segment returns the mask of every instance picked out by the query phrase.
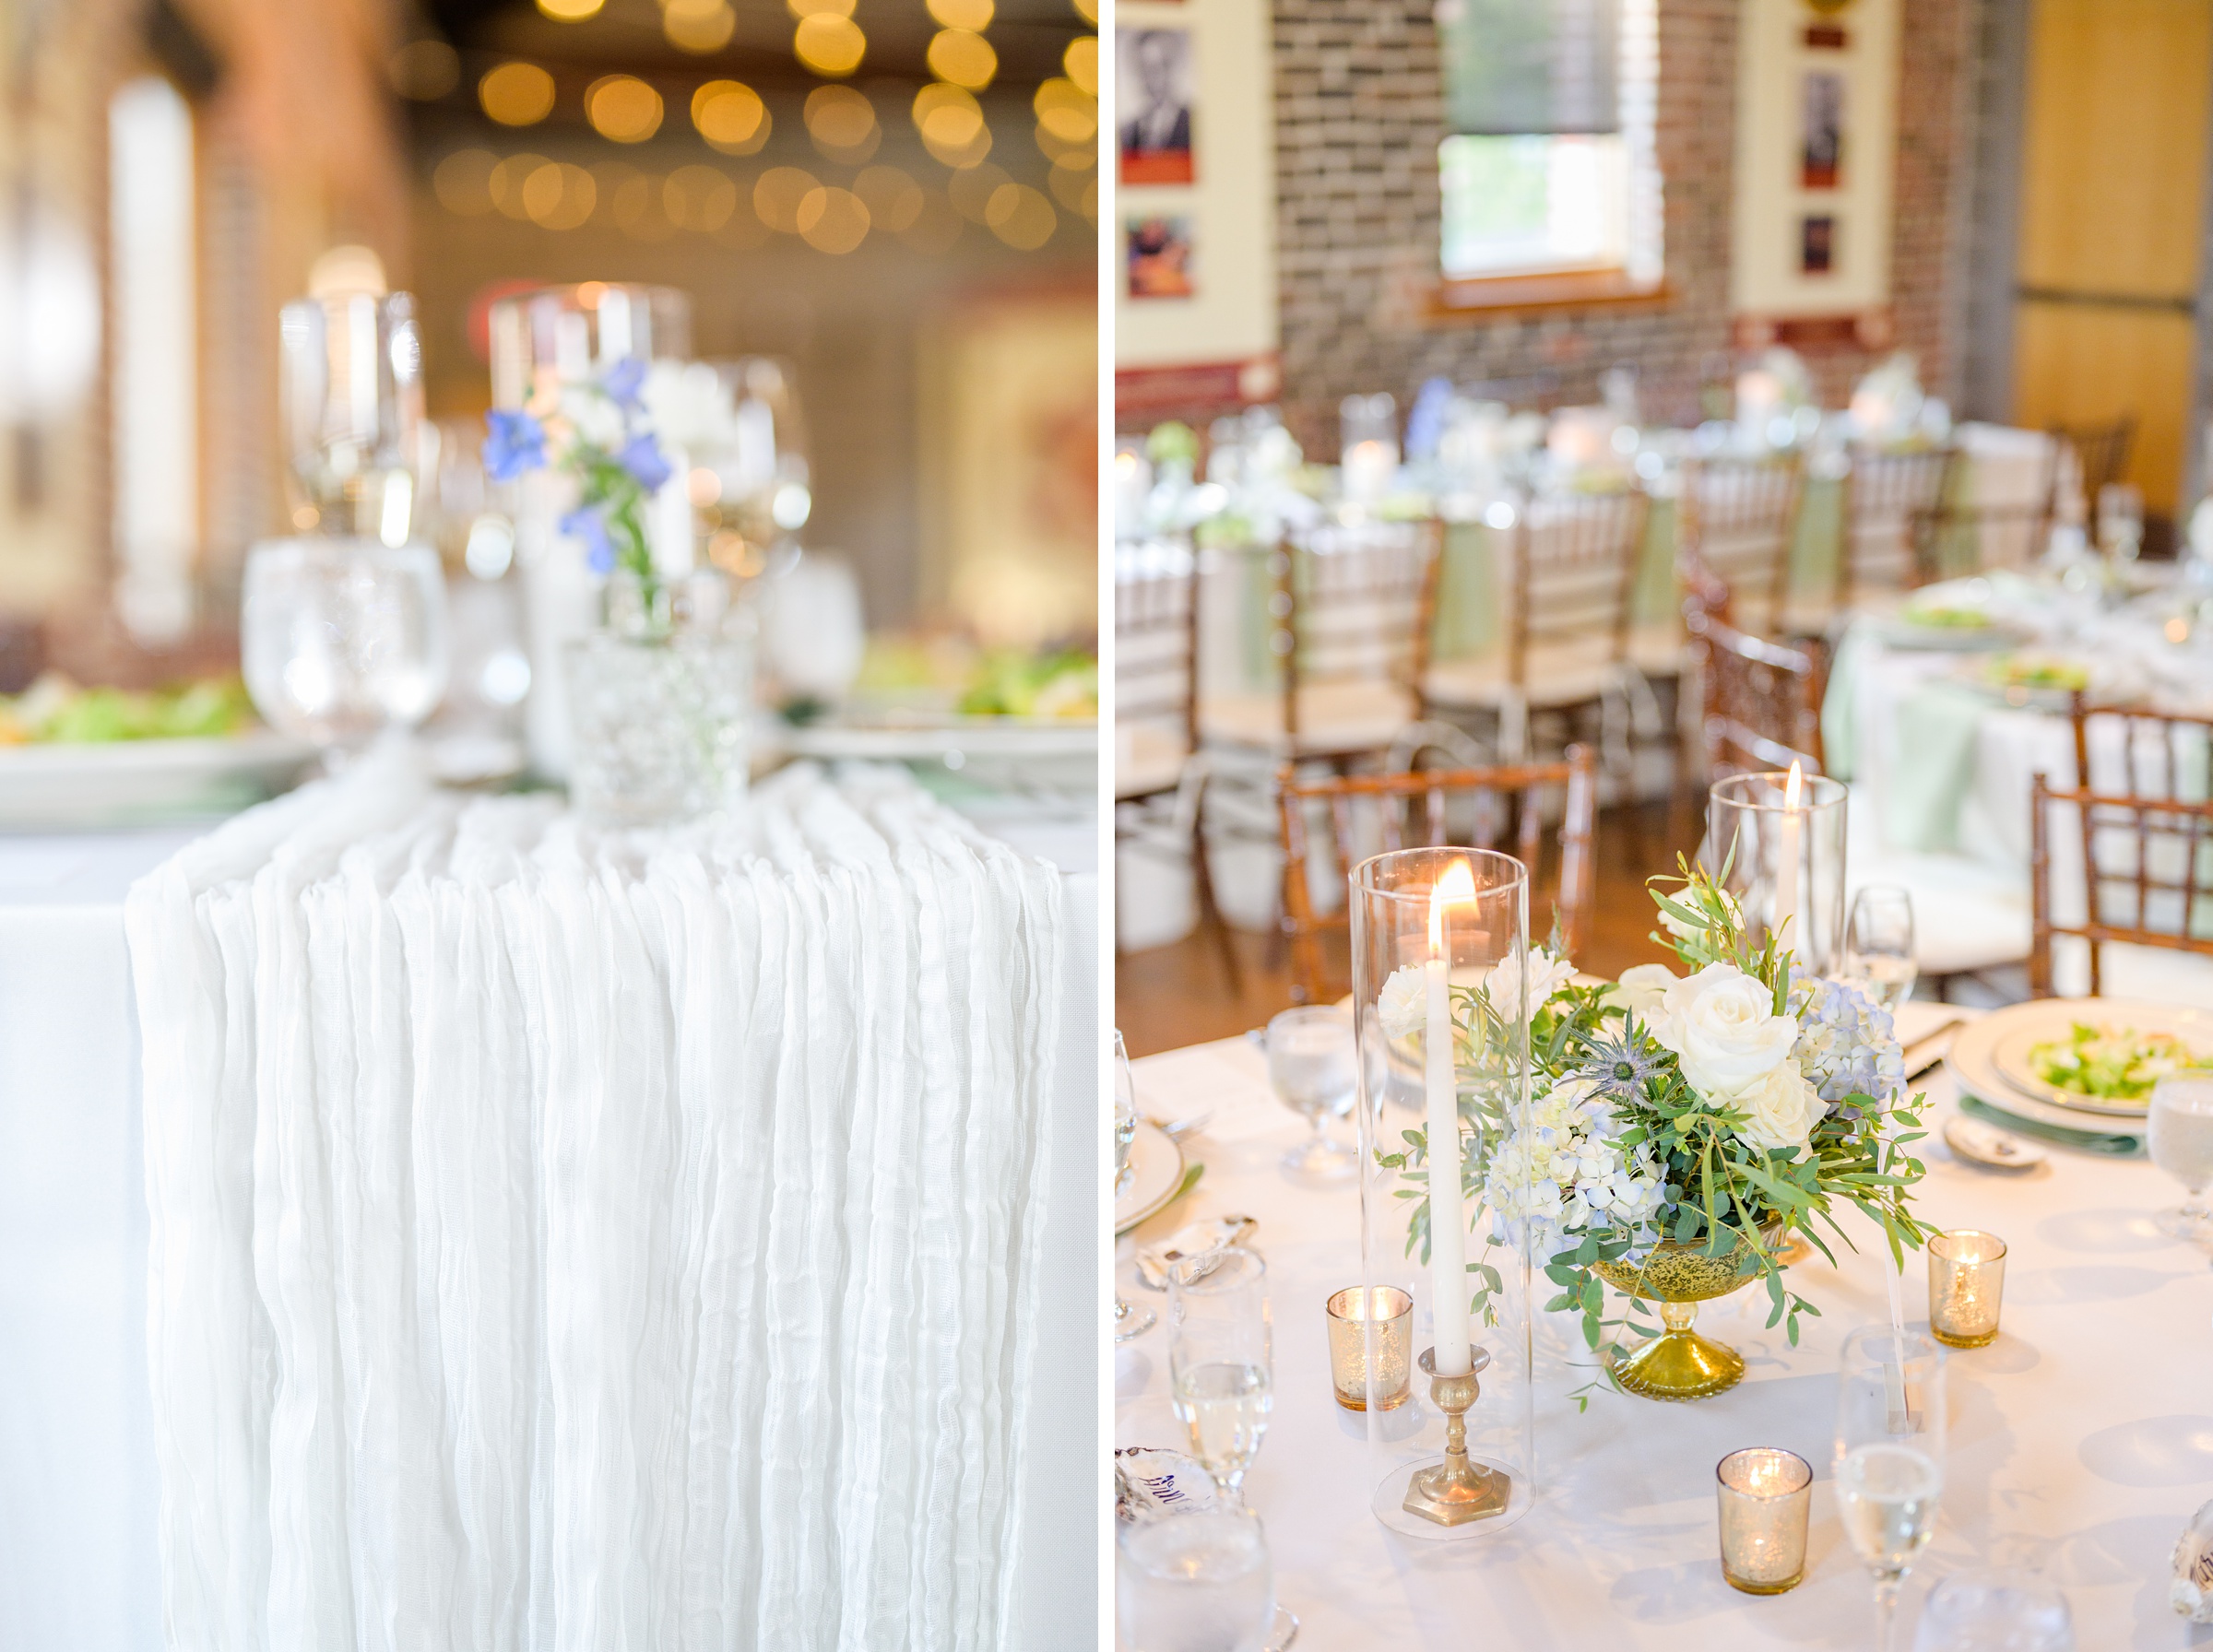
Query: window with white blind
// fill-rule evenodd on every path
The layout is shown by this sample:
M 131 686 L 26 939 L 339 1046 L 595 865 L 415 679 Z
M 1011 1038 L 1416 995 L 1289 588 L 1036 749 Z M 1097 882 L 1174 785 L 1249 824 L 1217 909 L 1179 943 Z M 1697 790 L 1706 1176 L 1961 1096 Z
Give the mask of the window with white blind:
M 1437 10 L 1450 134 L 1440 145 L 1441 266 L 1447 278 L 1462 279 L 1560 272 L 1615 271 L 1635 283 L 1657 285 L 1661 272 L 1661 183 L 1654 149 L 1657 77 L 1657 0 L 1439 0 Z

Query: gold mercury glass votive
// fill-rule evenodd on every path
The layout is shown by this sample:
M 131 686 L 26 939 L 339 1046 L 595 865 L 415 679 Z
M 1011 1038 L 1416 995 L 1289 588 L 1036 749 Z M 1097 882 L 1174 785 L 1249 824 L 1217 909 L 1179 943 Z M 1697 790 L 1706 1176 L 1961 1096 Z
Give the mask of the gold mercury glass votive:
M 1741 1591 L 1759 1595 L 1778 1594 L 1794 1587 L 1803 1578 L 1806 1552 L 1812 1471 L 1805 1459 L 1781 1448 L 1752 1447 L 1728 1454 L 1717 1466 L 1721 1560 L 1725 1581 Z
M 1938 1341 L 1959 1349 L 1986 1346 L 1998 1336 L 2006 1245 L 1995 1235 L 1973 1230 L 1959 1230 L 1932 1235 L 1927 1245 L 1931 1333 Z
M 1411 1393 L 1411 1328 L 1413 1300 L 1407 1292 L 1395 1287 L 1346 1288 L 1331 1295 L 1326 1302 L 1332 1384 L 1338 1405 L 1354 1411 L 1369 1410 L 1368 1360 L 1371 1343 L 1374 1354 L 1375 1410 L 1387 1411 L 1405 1403 Z

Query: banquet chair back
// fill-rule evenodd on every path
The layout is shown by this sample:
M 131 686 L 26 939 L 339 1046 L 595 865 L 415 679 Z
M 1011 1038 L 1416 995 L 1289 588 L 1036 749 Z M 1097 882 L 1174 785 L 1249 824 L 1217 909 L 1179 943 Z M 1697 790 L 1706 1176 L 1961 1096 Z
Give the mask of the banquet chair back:
M 1686 626 L 1699 675 L 1706 764 L 1710 781 L 1746 773 L 1784 770 L 1796 763 L 1812 774 L 1823 772 L 1820 713 L 1824 673 L 1819 655 L 1811 647 L 1784 645 L 1747 634 L 1695 599 L 1685 605 Z
M 1303 541 L 1286 544 L 1271 559 L 1274 579 L 1270 650 L 1282 663 L 1283 725 L 1296 753 L 1311 707 L 1307 691 L 1340 686 L 1382 686 L 1404 694 L 1411 713 L 1418 704 L 1420 685 L 1427 665 L 1443 534 L 1442 522 L 1429 521 L 1318 529 Z
M 1531 867 L 1533 886 L 1544 862 L 1545 822 L 1557 802 L 1557 849 L 1549 910 L 1542 914 L 1532 902 L 1532 937 L 1540 938 L 1556 923 L 1568 956 L 1573 957 L 1587 931 L 1593 897 L 1597 760 L 1589 746 L 1569 746 L 1564 761 L 1301 781 L 1286 767 L 1279 786 L 1284 866 L 1284 931 L 1290 943 L 1294 1002 L 1329 1002 L 1344 991 L 1348 971 L 1338 963 L 1349 955 L 1349 916 L 1343 884 L 1350 867 L 1371 854 L 1450 843 L 1507 851 Z M 1317 890 L 1325 884 L 1337 894 L 1326 906 Z
M 1517 687 L 1527 686 L 1533 654 L 1538 660 L 1619 666 L 1627 659 L 1634 589 L 1643 552 L 1650 499 L 1639 490 L 1535 496 L 1522 502 L 1512 531 L 1512 599 L 1509 634 L 1509 678 Z
M 1897 452 L 1855 446 L 1851 452 L 1846 485 L 1845 527 L 1838 584 L 1837 606 L 1846 609 L 1870 591 L 1910 589 L 1931 577 L 1919 554 L 1924 540 L 1923 526 L 1942 507 L 1953 468 L 1954 455 L 1950 449 Z
M 2057 790 L 2041 773 L 2033 781 L 2031 822 L 2032 927 L 2030 981 L 2034 997 L 2054 997 L 2054 941 L 2071 938 L 2086 945 L 2089 959 L 2088 995 L 2102 992 L 2102 947 L 2112 943 L 2213 957 L 2213 803 L 2103 795 L 2086 789 Z M 2052 816 L 2071 813 L 2078 822 L 2085 851 L 2079 872 L 2062 863 Z
M 1197 749 L 1196 669 L 1198 637 L 1197 559 L 1188 536 L 1175 536 L 1118 543 L 1115 552 L 1115 702 L 1117 729 L 1127 730 L 1134 761 L 1127 776 L 1118 763 L 1117 798 L 1148 795 L 1177 784 L 1168 761 Z
M 1683 470 L 1678 541 L 1684 551 L 1728 586 L 1736 623 L 1770 631 L 1781 622 L 1789 594 L 1789 571 L 1803 480 L 1803 461 L 1794 454 L 1761 457 L 1715 456 L 1687 460 Z
M 2069 697 L 2077 789 L 2148 800 L 2204 802 L 2213 797 L 2213 714 L 2124 706 L 2092 706 L 2079 690 Z
M 2047 428 L 2052 439 L 2073 452 L 2083 501 L 2093 505 L 2104 487 L 2123 480 L 2133 447 L 2137 424 L 2134 416 L 2124 415 L 2107 424 L 2070 427 L 2058 424 Z M 2058 482 L 2055 466 L 2054 485 Z

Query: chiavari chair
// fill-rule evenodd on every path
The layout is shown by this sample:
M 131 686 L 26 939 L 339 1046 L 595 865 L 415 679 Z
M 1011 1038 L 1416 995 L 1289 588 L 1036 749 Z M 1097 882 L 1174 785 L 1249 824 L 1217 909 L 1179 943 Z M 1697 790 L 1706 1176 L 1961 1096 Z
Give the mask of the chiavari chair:
M 1589 747 L 1575 745 L 1561 762 L 1300 780 L 1286 767 L 1279 789 L 1284 867 L 1284 931 L 1290 943 L 1294 1000 L 1302 1003 L 1329 1001 L 1343 991 L 1343 972 L 1333 968 L 1334 938 L 1350 933 L 1343 874 L 1367 854 L 1451 843 L 1484 848 L 1508 847 L 1531 868 L 1533 885 L 1544 863 L 1545 818 L 1552 797 L 1561 796 L 1549 913 L 1532 912 L 1532 936 L 1544 935 L 1555 922 L 1571 958 L 1587 931 L 1593 897 L 1597 762 Z M 1335 891 L 1334 902 L 1318 898 L 1318 884 Z
M 1198 562 L 1187 536 L 1120 543 L 1115 549 L 1115 793 L 1117 842 L 1189 863 L 1201 926 L 1212 931 L 1233 991 L 1238 990 L 1240 976 L 1232 941 L 1213 892 L 1203 824 L 1205 770 L 1197 741 Z
M 1686 603 L 1686 624 L 1698 673 L 1706 769 L 1710 781 L 1749 772 L 1786 770 L 1795 763 L 1810 773 L 1820 773 L 1823 761 L 1820 718 L 1824 669 L 1814 649 L 1774 643 L 1742 632 L 1695 597 Z
M 1321 527 L 1269 551 L 1268 652 L 1279 678 L 1273 691 L 1201 695 L 1197 726 L 1204 742 L 1259 750 L 1295 761 L 1325 760 L 1339 767 L 1386 750 L 1402 729 L 1421 715 L 1421 686 L 1428 658 L 1443 524 L 1433 521 Z
M 1856 446 L 1850 451 L 1845 488 L 1845 514 L 1836 600 L 1839 609 L 1848 609 L 1872 593 L 1898 593 L 1926 582 L 1934 572 L 1923 564 L 1923 527 L 1943 507 L 1954 471 L 1955 454 L 1949 448 L 1896 452 Z
M 1790 569 L 1804 475 L 1802 457 L 1793 453 L 1761 456 L 1718 455 L 1690 459 L 1684 464 L 1678 512 L 1678 549 L 1728 585 L 1735 623 L 1770 635 L 1783 625 L 1790 595 Z

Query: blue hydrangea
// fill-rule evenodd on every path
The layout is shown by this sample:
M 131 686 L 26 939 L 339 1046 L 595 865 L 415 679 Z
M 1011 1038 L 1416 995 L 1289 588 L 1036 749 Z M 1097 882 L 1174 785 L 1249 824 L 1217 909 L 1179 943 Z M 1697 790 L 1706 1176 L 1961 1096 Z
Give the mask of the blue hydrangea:
M 1884 1102 L 1904 1088 L 1902 1056 L 1890 1013 L 1847 982 L 1812 976 L 1794 967 L 1789 1004 L 1801 1027 L 1793 1053 L 1804 1075 L 1825 1101 L 1837 1104 L 1852 1094 L 1864 1094 Z
M 619 461 L 631 474 L 642 489 L 648 492 L 657 491 L 670 478 L 671 468 L 650 434 L 640 434 L 631 439 L 619 455 Z
M 486 474 L 495 482 L 509 482 L 546 465 L 547 434 L 541 422 L 527 412 L 496 408 L 487 415 L 488 433 L 481 453 Z
M 586 546 L 587 565 L 594 573 L 606 574 L 613 569 L 616 560 L 614 548 L 600 513 L 597 508 L 586 504 L 562 516 L 559 525 L 562 531 L 580 540 Z

